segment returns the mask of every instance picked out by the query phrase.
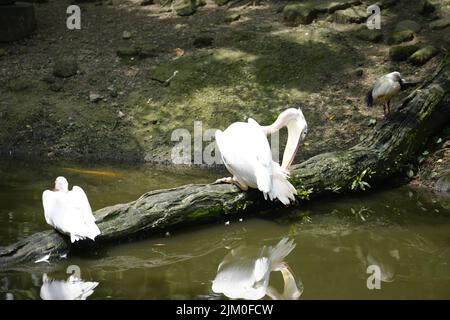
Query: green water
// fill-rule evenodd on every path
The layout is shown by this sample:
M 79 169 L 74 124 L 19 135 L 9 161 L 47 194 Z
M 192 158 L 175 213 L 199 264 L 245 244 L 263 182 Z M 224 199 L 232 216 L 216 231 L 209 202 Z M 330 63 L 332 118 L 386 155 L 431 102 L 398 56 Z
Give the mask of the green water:
M 86 299 L 227 299 L 224 295 L 212 292 L 212 282 L 216 276 L 218 266 L 232 248 L 246 247 L 246 252 L 258 253 L 264 245 L 272 246 L 285 236 L 293 239 L 297 247 L 284 259 L 291 269 L 298 287 L 303 289 L 300 299 L 450 299 L 450 208 L 448 199 L 435 197 L 425 191 L 403 187 L 383 191 L 326 201 L 314 202 L 303 208 L 266 213 L 257 217 L 241 217 L 242 221 L 236 220 L 202 227 L 184 232 L 178 231 L 166 237 L 109 247 L 87 256 L 71 257 L 55 264 L 42 263 L 23 269 L 0 272 L 0 299 L 40 299 L 44 272 L 50 279 L 63 281 L 68 278 L 67 267 L 71 265 L 79 266 L 82 280 L 98 283 Z M 63 164 L 54 165 L 3 161 L 0 165 L 0 246 L 7 245 L 34 233 L 51 228 L 45 223 L 41 201 L 42 191 L 51 187 L 56 176 L 65 175 L 70 183 L 82 186 L 88 195 L 93 209 L 133 200 L 146 191 L 177 186 L 188 183 L 206 183 L 223 176 L 224 172 L 201 169 L 180 169 L 150 166 L 98 166 Z M 378 265 L 382 275 L 380 289 L 369 290 L 366 284 L 369 275 L 366 270 L 369 265 Z M 283 279 L 280 272 L 271 272 L 270 285 L 279 292 L 283 292 Z M 77 172 L 67 168 L 108 171 L 108 175 L 104 176 Z

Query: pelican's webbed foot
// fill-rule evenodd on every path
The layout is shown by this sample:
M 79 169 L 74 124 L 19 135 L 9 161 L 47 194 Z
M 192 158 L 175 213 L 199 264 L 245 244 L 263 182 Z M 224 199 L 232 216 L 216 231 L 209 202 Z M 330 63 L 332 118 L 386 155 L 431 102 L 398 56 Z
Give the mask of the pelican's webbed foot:
M 213 183 L 216 184 L 226 183 L 229 184 L 233 184 L 240 188 L 242 191 L 246 191 L 248 190 L 248 186 L 243 185 L 233 177 L 227 177 L 219 179 L 218 179 Z

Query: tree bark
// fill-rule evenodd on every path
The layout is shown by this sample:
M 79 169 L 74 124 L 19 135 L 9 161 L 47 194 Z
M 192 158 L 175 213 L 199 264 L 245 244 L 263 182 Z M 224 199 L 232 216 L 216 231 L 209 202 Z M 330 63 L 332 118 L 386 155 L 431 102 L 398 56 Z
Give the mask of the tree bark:
M 321 154 L 291 168 L 291 180 L 298 191 L 299 200 L 311 199 L 335 192 L 344 193 L 364 188 L 365 182 L 375 185 L 402 171 L 407 164 L 422 150 L 430 137 L 438 133 L 450 120 L 450 60 L 446 58 L 432 77 L 407 97 L 389 119 L 368 130 L 368 138 L 348 150 Z M 259 191 L 253 190 L 242 192 L 232 185 L 210 184 L 206 185 L 187 185 L 178 188 L 148 192 L 135 201 L 125 204 L 120 204 L 98 210 L 95 214 L 102 234 L 98 236 L 95 242 L 87 241 L 71 244 L 67 237 L 53 230 L 37 233 L 12 245 L 0 248 L 0 269 L 10 269 L 36 260 L 50 253 L 50 259 L 57 259 L 61 254 L 89 246 L 97 247 L 111 244 L 162 235 L 167 231 L 212 222 L 222 221 L 243 213 L 247 214 L 276 206 L 280 206 L 279 202 L 265 201 Z

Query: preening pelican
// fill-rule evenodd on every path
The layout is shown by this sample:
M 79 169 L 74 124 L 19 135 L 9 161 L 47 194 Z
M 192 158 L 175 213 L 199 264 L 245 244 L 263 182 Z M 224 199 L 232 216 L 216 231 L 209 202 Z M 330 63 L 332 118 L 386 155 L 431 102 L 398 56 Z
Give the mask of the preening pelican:
M 252 254 L 246 251 L 242 246 L 232 250 L 230 252 L 219 265 L 217 274 L 212 284 L 212 290 L 216 293 L 221 293 L 229 298 L 236 299 L 243 299 L 256 300 L 261 299 L 266 295 L 275 299 L 297 299 L 301 296 L 301 291 L 298 287 L 293 275 L 286 263 L 282 260 L 296 247 L 292 240 L 283 238 L 275 247 L 264 247 L 257 252 Z M 285 288 L 283 294 L 279 294 L 276 290 L 269 286 L 270 275 L 272 271 L 281 271 L 285 282 Z
M 62 233 L 69 235 L 72 243 L 79 240 L 89 238 L 95 241 L 95 237 L 101 233 L 95 222 L 95 218 L 92 213 L 92 210 L 87 197 L 82 188 L 75 186 L 69 192 L 68 185 L 68 181 L 63 177 L 58 177 L 55 182 L 55 186 L 54 191 L 47 190 L 43 192 L 42 198 L 46 222 Z
M 47 274 L 43 274 L 43 283 L 40 290 L 40 295 L 41 299 L 46 300 L 86 300 L 86 298 L 93 294 L 94 290 L 98 285 L 98 282 L 86 282 L 72 275 L 65 281 L 56 280 L 52 280 L 48 278 Z
M 396 71 L 385 75 L 378 79 L 372 89 L 368 93 L 366 99 L 366 103 L 368 107 L 372 107 L 375 102 L 381 102 L 383 105 L 384 116 L 386 117 L 390 112 L 390 102 L 392 98 L 402 90 L 404 90 L 410 87 L 414 87 L 418 84 L 415 82 L 409 82 L 403 79 L 402 78 L 399 72 Z
M 279 199 L 283 204 L 287 205 L 295 199 L 296 191 L 288 180 L 288 170 L 293 161 L 299 146 L 307 134 L 307 124 L 301 109 L 289 108 L 280 114 L 275 122 L 268 126 L 262 126 L 249 117 L 248 122 L 237 122 L 232 124 L 224 131 L 217 130 L 215 134 L 216 142 L 221 154 L 222 159 L 226 167 L 233 177 L 220 179 L 216 182 L 234 183 L 245 191 L 250 187 L 258 189 L 263 192 L 265 199 Z M 288 130 L 288 138 L 281 166 L 272 160 L 272 153 L 266 135 L 276 132 L 286 126 Z

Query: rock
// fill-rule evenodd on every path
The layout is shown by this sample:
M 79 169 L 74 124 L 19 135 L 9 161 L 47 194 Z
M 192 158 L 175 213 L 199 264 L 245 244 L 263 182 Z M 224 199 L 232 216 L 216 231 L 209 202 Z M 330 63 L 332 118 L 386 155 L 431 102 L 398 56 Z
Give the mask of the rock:
M 117 90 L 116 90 L 114 86 L 109 86 L 107 89 L 110 95 L 110 96 L 114 98 L 118 96 Z
M 422 28 L 422 26 L 418 23 L 412 20 L 403 20 L 398 23 L 395 28 L 395 32 L 397 32 L 406 30 L 410 30 L 416 33 L 420 32 L 420 31 Z
M 434 21 L 430 23 L 430 28 L 433 30 L 437 30 L 446 28 L 450 26 L 450 17 L 446 17 L 446 18 L 439 19 Z
M 388 40 L 388 44 L 399 44 L 405 42 L 410 41 L 414 39 L 414 31 L 413 31 L 409 29 L 405 29 L 407 30 L 399 31 L 395 32 Z
M 436 7 L 431 3 L 427 0 L 420 0 L 418 6 L 418 10 L 419 14 L 426 16 L 428 16 L 434 12 L 436 11 Z
M 319 13 L 315 8 L 313 3 L 307 3 L 303 4 L 291 4 L 284 7 L 283 12 L 283 19 L 285 24 L 291 26 L 297 26 L 300 24 L 305 24 L 303 25 L 309 24 L 316 18 Z
M 199 6 L 201 6 L 205 4 L 202 0 L 174 0 L 172 3 L 172 7 L 175 12 L 180 16 L 188 16 L 194 14 Z
M 148 58 L 151 57 L 156 57 L 160 51 L 158 46 L 157 45 L 149 44 L 146 44 L 136 47 L 138 57 L 142 59 Z
M 138 52 L 137 48 L 133 47 L 122 47 L 117 49 L 116 53 L 119 57 L 123 58 L 127 58 L 137 56 L 139 52 Z
M 5 4 L 9 2 L 7 1 L 2 5 L 0 7 L 0 42 L 9 42 L 21 39 L 31 34 L 36 28 L 36 21 L 34 7 L 32 3 L 19 2 L 14 4 Z
M 450 193 L 450 172 L 447 172 L 447 173 L 440 177 L 436 182 L 434 186 L 435 190 L 439 192 L 441 192 Z
M 123 31 L 122 36 L 123 39 L 131 39 L 131 33 L 128 31 Z
M 419 48 L 417 45 L 402 45 L 398 46 L 394 46 L 390 48 L 389 53 L 390 58 L 394 61 L 404 61 L 408 59 L 412 54 L 416 52 Z
M 344 10 L 339 10 L 334 13 L 332 18 L 334 22 L 343 24 L 348 23 L 361 23 L 365 22 L 370 15 L 367 11 L 367 7 L 364 5 L 360 5 L 362 6 L 357 6 L 348 8 Z
M 140 4 L 141 6 L 145 6 L 154 4 L 154 0 L 143 0 Z
M 231 23 L 232 22 L 239 20 L 241 17 L 241 15 L 239 14 L 232 14 L 230 15 L 225 18 L 225 22 Z
M 371 30 L 366 27 L 364 27 L 356 31 L 355 35 L 358 39 L 375 43 L 382 41 L 383 37 L 383 35 L 380 30 L 376 30 L 376 29 Z
M 53 75 L 54 75 L 61 78 L 65 78 L 70 77 L 76 74 L 78 70 L 78 65 L 77 60 L 73 57 L 67 56 L 58 58 L 55 61 L 53 68 Z
M 432 46 L 427 46 L 417 51 L 408 58 L 408 61 L 413 64 L 419 66 L 424 64 L 436 55 L 437 55 L 439 51 L 436 47 Z
M 214 1 L 217 5 L 222 6 L 228 3 L 230 0 L 214 0 Z
M 212 37 L 208 36 L 198 36 L 200 37 L 196 37 L 193 42 L 194 47 L 199 48 L 207 47 L 212 46 L 213 40 L 214 40 Z
M 321 3 L 316 5 L 315 8 L 317 10 L 321 13 L 329 13 L 329 14 L 333 13 L 338 10 L 343 10 L 348 8 L 352 6 L 361 4 L 361 0 L 348 0 L 346 1 L 340 2 L 336 1 Z
M 100 95 L 95 93 L 90 93 L 89 96 L 89 101 L 94 103 L 98 102 L 104 98 Z

